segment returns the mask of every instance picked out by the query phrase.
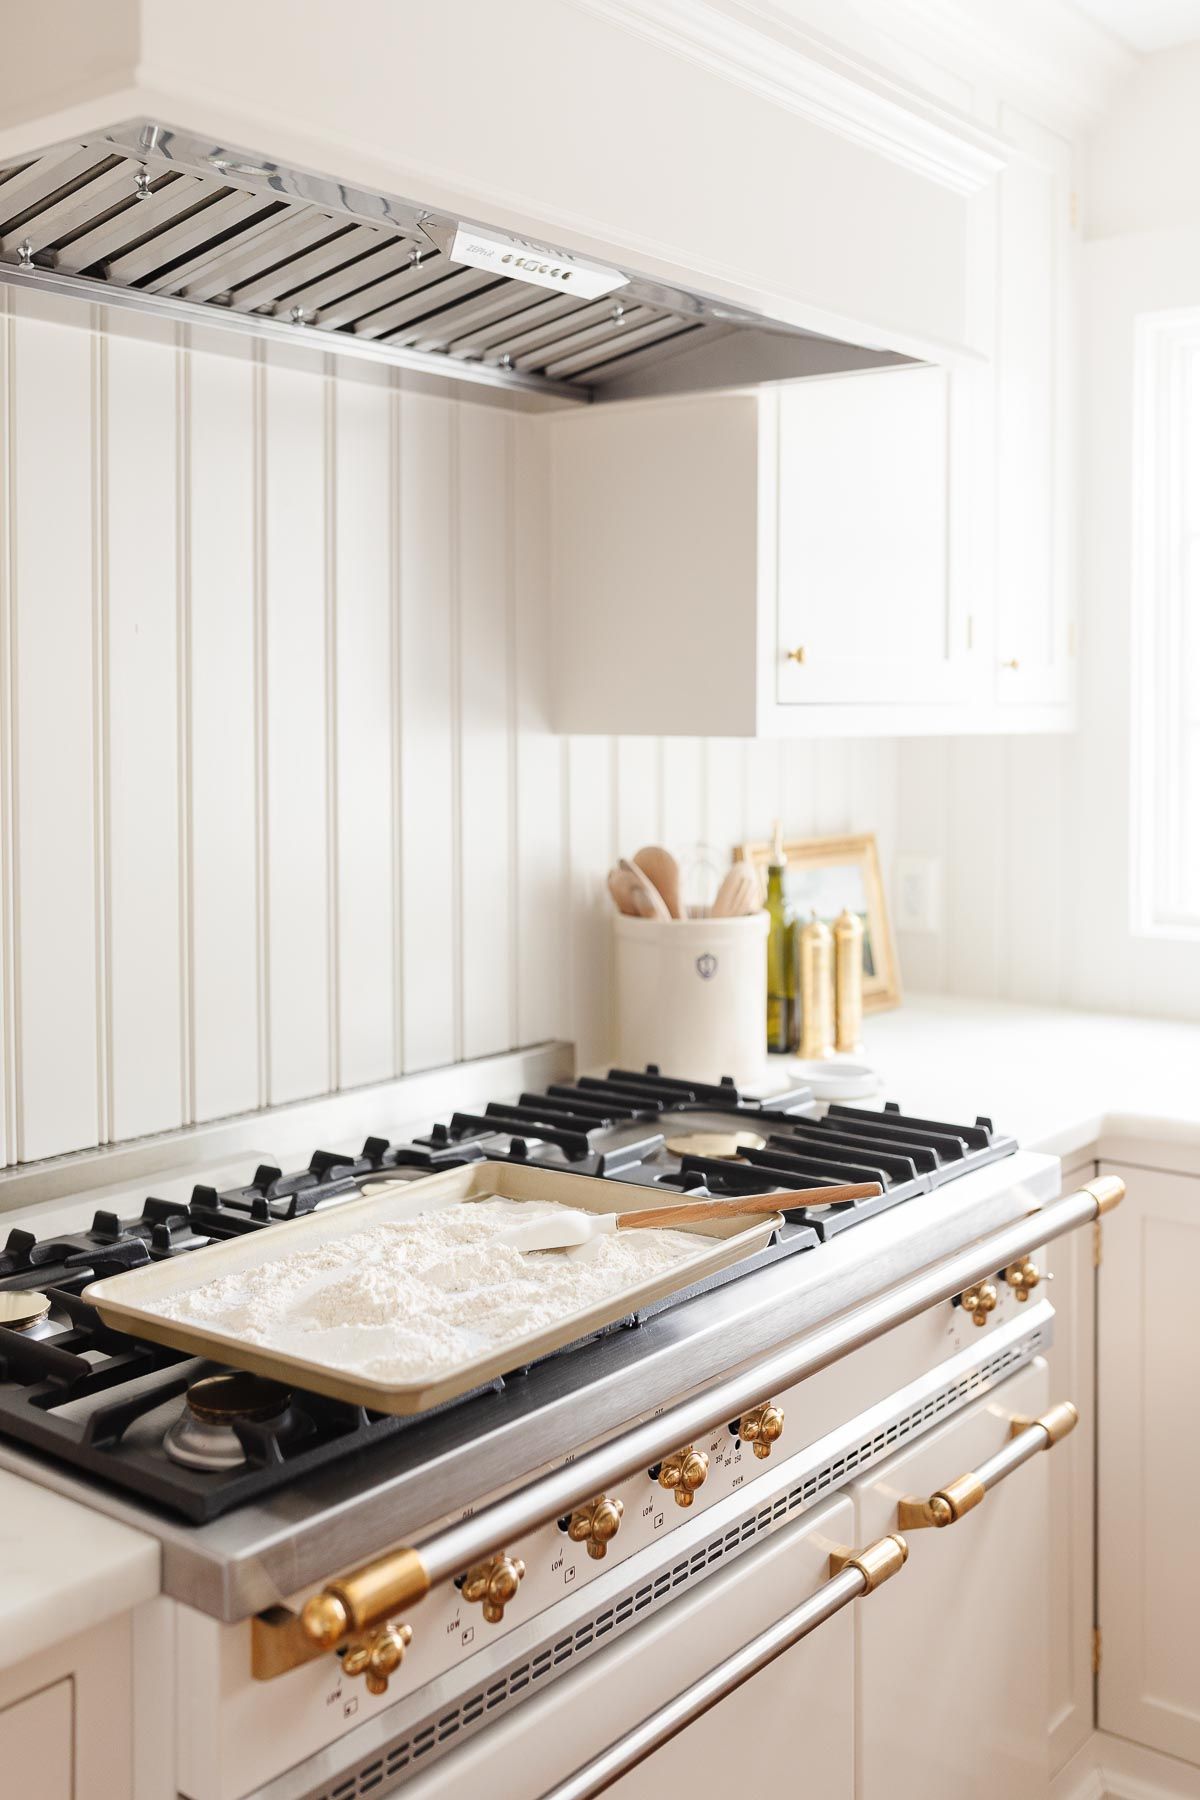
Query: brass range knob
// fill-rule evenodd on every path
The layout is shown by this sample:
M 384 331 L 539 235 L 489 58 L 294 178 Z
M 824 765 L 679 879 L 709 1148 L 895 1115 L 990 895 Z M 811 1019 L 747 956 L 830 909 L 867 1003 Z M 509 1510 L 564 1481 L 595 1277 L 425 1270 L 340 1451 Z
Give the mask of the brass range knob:
M 738 1436 L 751 1447 L 755 1456 L 762 1459 L 769 1457 L 773 1445 L 782 1436 L 784 1424 L 784 1412 L 772 1402 L 765 1402 L 743 1415 L 738 1424 Z
M 1013 1290 L 1016 1301 L 1026 1302 L 1031 1291 L 1038 1286 L 1043 1278 L 1041 1272 L 1032 1260 L 1027 1257 L 1011 1264 L 1005 1271 L 1004 1279 Z
M 709 1464 L 707 1455 L 689 1445 L 667 1457 L 658 1468 L 657 1479 L 660 1486 L 674 1493 L 676 1504 L 682 1507 L 691 1507 L 695 1493 L 704 1483 L 707 1478 Z
M 468 1602 L 481 1604 L 484 1618 L 488 1623 L 500 1623 L 503 1619 L 506 1605 L 516 1596 L 521 1581 L 525 1574 L 525 1562 L 502 1553 L 471 1567 L 463 1579 L 461 1593 Z
M 342 1658 L 343 1671 L 350 1677 L 364 1676 L 367 1690 L 379 1696 L 387 1691 L 390 1678 L 400 1667 L 412 1638 L 412 1629 L 406 1623 L 395 1626 L 387 1626 L 375 1633 L 355 1640 L 347 1647 Z
M 986 1324 L 989 1314 L 995 1309 L 998 1299 L 998 1290 L 993 1282 L 982 1282 L 965 1291 L 962 1296 L 962 1307 L 971 1317 L 976 1326 L 981 1327 Z
M 584 1544 L 589 1556 L 595 1559 L 604 1559 L 608 1544 L 619 1530 L 624 1510 L 621 1500 L 602 1496 L 571 1513 L 566 1529 L 571 1542 Z

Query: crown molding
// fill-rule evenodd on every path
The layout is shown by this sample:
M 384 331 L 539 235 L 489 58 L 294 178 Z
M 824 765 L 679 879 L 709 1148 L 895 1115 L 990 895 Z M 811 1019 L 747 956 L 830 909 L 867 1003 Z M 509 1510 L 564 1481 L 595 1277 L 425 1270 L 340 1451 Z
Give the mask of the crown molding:
M 861 59 L 783 18 L 778 8 L 739 4 L 737 0 L 571 0 L 574 5 L 653 42 L 754 93 L 958 193 L 968 195 L 990 184 L 1009 159 L 1003 140 Z
M 1137 53 L 1066 0 L 887 0 L 887 29 L 893 36 L 925 54 L 934 54 L 968 78 L 1032 108 L 1043 122 L 1076 132 L 1091 124 L 1142 61 Z

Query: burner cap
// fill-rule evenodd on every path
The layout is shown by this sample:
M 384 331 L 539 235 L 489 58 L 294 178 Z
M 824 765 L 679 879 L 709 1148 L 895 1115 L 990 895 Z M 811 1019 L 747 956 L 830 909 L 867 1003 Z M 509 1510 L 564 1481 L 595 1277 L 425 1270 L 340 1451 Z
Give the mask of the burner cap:
M 287 1430 L 292 1395 L 285 1387 L 245 1371 L 233 1371 L 204 1378 L 188 1388 L 184 1408 L 168 1429 L 162 1442 L 169 1458 L 187 1467 L 213 1472 L 225 1472 L 246 1465 L 247 1452 L 234 1426 L 244 1422 L 272 1422 L 279 1434 Z
M 279 1384 L 246 1371 L 236 1371 L 203 1378 L 189 1387 L 186 1396 L 187 1405 L 193 1416 L 206 1422 L 225 1424 L 240 1420 L 261 1421 L 275 1417 L 285 1411 L 292 1398 L 291 1392 Z
M 763 1149 L 766 1140 L 759 1134 L 748 1131 L 681 1133 L 666 1139 L 666 1148 L 675 1155 L 693 1155 L 715 1159 L 736 1160 L 744 1149 Z
M 14 1290 L 0 1293 L 0 1325 L 19 1332 L 27 1331 L 45 1319 L 50 1311 L 50 1300 L 44 1293 L 34 1290 Z

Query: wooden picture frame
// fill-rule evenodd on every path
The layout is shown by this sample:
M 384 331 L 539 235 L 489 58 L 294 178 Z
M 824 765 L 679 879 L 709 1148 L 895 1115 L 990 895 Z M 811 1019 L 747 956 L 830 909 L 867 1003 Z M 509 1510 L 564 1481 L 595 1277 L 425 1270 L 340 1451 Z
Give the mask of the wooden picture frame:
M 864 1012 L 874 1012 L 899 1006 L 901 998 L 900 978 L 882 880 L 877 845 L 873 834 L 786 841 L 785 893 L 801 922 L 815 910 L 830 927 L 845 905 L 861 915 L 864 926 Z M 767 841 L 742 844 L 738 854 L 757 865 L 765 883 L 771 848 Z M 845 870 L 844 881 L 838 882 L 838 870 Z

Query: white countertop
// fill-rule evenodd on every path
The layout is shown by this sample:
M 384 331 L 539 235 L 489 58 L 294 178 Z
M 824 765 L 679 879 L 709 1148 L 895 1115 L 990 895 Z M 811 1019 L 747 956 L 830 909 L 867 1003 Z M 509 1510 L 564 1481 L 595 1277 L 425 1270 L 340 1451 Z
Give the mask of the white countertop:
M 1200 1171 L 1200 1025 L 940 997 L 914 997 L 895 1012 L 871 1015 L 865 1025 L 866 1059 L 881 1071 L 884 1086 L 874 1105 L 890 1099 L 919 1116 L 968 1121 L 985 1111 L 1000 1131 L 1016 1134 L 1023 1147 L 1070 1157 L 1072 1153 L 1121 1138 L 1187 1146 L 1186 1159 Z M 154 1538 L 0 1470 L 0 1669 L 158 1593 L 160 1547 Z M 63 1201 L 45 1212 L 69 1214 L 70 1204 Z
M 160 1547 L 156 1539 L 11 1473 L 0 1471 L 0 1671 L 59 1643 L 65 1636 L 87 1630 L 158 1594 L 160 1587 Z
M 968 1121 L 985 1112 L 1000 1131 L 1015 1134 L 1023 1147 L 1068 1156 L 1108 1138 L 1123 1137 L 1200 1145 L 1200 1024 L 934 996 L 917 996 L 893 1012 L 870 1015 L 864 1023 L 865 1060 L 880 1069 L 884 1087 L 874 1104 L 893 1099 L 906 1111 L 934 1118 Z

